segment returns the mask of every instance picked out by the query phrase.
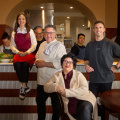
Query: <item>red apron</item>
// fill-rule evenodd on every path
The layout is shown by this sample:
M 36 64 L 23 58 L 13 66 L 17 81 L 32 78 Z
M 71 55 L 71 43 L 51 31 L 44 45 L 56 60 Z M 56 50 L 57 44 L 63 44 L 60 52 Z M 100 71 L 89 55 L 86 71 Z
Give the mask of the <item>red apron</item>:
M 28 33 L 24 34 L 20 33 L 15 33 L 15 43 L 18 50 L 21 51 L 25 52 L 26 51 L 31 47 L 31 41 L 30 34 Z M 18 62 L 27 62 L 31 68 L 35 61 L 35 54 L 33 53 L 31 53 L 27 55 L 23 57 L 22 57 L 17 54 L 14 55 L 13 59 L 13 63 Z

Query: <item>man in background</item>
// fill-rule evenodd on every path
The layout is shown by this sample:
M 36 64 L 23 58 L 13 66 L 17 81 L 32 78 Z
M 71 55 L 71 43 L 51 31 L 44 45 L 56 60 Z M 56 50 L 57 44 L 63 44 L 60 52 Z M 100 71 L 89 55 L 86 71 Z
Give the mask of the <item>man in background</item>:
M 71 53 L 72 53 L 77 57 L 77 61 L 79 61 L 84 60 L 85 52 L 85 46 L 83 45 L 85 40 L 85 35 L 83 33 L 79 33 L 81 34 L 78 34 L 78 39 L 77 44 L 74 45 L 71 49 Z
M 42 27 L 40 26 L 36 26 L 34 29 L 34 30 L 36 37 L 37 43 L 36 50 L 33 52 L 36 54 L 38 50 L 41 43 L 45 41 L 44 36 L 43 38 L 43 34 Z

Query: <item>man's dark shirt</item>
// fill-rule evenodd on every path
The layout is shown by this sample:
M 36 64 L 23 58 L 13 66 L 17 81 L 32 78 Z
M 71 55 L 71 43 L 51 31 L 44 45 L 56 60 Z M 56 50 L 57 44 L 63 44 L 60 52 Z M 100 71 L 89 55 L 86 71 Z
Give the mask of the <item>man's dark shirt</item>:
M 92 72 L 90 72 L 90 82 L 97 83 L 109 83 L 113 81 L 114 79 L 114 75 L 111 69 L 114 59 L 115 55 L 116 56 L 120 57 L 120 46 L 115 43 L 110 41 L 105 38 L 103 40 L 99 41 L 93 41 L 87 44 L 89 45 L 86 46 L 85 55 L 85 60 L 88 60 L 89 61 L 89 65 L 95 70 Z
M 79 59 L 84 59 L 85 55 L 85 46 L 84 45 L 80 46 L 77 44 L 75 44 L 71 49 L 71 53 L 72 53 Z
M 41 41 L 37 41 L 36 51 L 35 49 L 34 53 L 36 54 L 39 48 L 41 43 L 45 41 L 45 39 L 44 37 Z

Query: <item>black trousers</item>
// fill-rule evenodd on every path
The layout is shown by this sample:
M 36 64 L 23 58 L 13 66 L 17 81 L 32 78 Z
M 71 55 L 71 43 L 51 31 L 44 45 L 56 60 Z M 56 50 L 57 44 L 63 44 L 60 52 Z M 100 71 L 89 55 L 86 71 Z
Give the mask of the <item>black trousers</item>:
M 106 91 L 111 90 L 112 86 L 112 82 L 108 83 L 95 83 L 89 82 L 89 86 L 90 92 L 91 90 L 96 97 L 97 97 L 99 93 L 102 93 Z M 105 120 L 105 111 L 104 106 L 99 106 L 98 104 L 98 115 L 102 116 L 101 117 L 101 120 Z
M 92 91 L 92 92 L 97 98 L 98 94 L 98 93 L 102 93 L 106 91 L 111 90 L 112 86 L 112 82 L 108 83 L 95 83 L 89 82 L 89 90 Z
M 59 120 L 60 116 L 60 112 L 61 114 L 60 109 L 60 103 L 59 98 L 57 94 L 58 93 L 53 92 L 55 93 L 48 93 L 44 92 L 43 85 L 38 85 L 37 88 L 37 94 L 36 98 L 37 108 L 38 116 L 38 120 L 45 120 L 46 114 L 46 101 L 49 96 L 51 97 L 51 102 L 53 111 L 52 120 Z
M 76 114 L 71 115 L 77 120 L 92 120 L 92 117 L 93 107 L 91 103 L 87 101 L 83 100 L 79 100 L 77 104 Z
M 26 62 L 16 62 L 15 64 L 14 62 L 14 67 L 16 71 L 17 76 L 19 80 L 19 81 L 23 83 L 23 82 L 26 83 L 28 82 L 29 72 L 29 64 Z

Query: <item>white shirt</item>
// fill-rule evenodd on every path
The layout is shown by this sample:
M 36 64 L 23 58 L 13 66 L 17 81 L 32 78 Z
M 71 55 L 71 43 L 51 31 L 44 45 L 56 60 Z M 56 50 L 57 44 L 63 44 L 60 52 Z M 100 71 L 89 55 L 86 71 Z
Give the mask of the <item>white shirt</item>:
M 37 41 L 33 30 L 31 28 L 29 33 L 30 33 L 31 42 L 31 46 L 26 52 L 30 53 L 34 51 L 36 49 Z M 11 48 L 14 54 L 15 53 L 18 54 L 16 53 L 20 52 L 17 48 L 14 40 L 15 34 L 14 30 L 12 33 L 11 40 Z M 27 32 L 26 28 L 25 28 L 21 31 L 19 27 L 18 26 L 17 33 L 19 33 L 26 34 Z
M 54 67 L 54 68 L 45 67 L 39 68 L 38 67 L 37 78 L 37 84 L 42 85 L 44 85 L 50 78 L 53 74 L 61 69 L 61 65 L 60 62 L 61 58 L 65 53 L 66 55 L 66 50 L 64 45 L 60 42 L 56 40 L 54 40 L 49 43 L 46 42 L 46 41 L 41 44 L 38 51 L 36 55 L 36 59 L 43 60 L 47 62 L 52 62 Z M 49 51 L 47 55 L 46 53 L 46 50 Z M 50 47 L 50 51 L 48 50 Z

